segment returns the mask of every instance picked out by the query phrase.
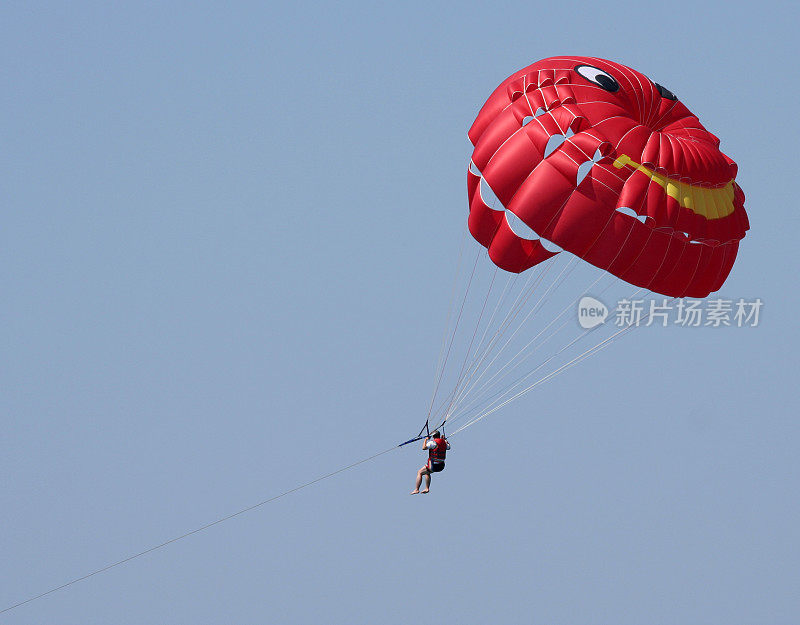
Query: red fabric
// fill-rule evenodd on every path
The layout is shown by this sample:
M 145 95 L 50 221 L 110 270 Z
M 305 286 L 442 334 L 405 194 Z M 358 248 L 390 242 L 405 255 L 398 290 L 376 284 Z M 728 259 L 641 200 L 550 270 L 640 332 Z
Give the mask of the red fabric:
M 742 191 L 735 182 L 736 164 L 718 149 L 719 142 L 680 101 L 662 96 L 655 83 L 639 72 L 615 62 L 590 57 L 555 57 L 537 62 L 507 78 L 486 101 L 468 133 L 474 147 L 472 161 L 478 173 L 468 172 L 469 230 L 500 268 L 519 273 L 553 256 L 539 241 L 519 237 L 511 230 L 505 212 L 512 212 L 540 236 L 629 282 L 669 296 L 703 297 L 722 286 L 735 261 L 739 242 L 749 228 Z M 694 209 L 667 193 L 665 180 L 707 190 L 733 189 L 732 213 L 725 215 L 717 193 L 707 208 L 694 201 Z M 480 196 L 481 176 L 502 203 L 497 209 L 488 206 Z M 587 78 L 584 66 L 611 78 L 617 88 L 611 91 Z M 562 144 L 545 157 L 549 140 L 555 135 L 568 135 Z M 579 166 L 592 160 L 588 174 L 578 183 Z M 640 219 L 615 209 L 631 209 Z

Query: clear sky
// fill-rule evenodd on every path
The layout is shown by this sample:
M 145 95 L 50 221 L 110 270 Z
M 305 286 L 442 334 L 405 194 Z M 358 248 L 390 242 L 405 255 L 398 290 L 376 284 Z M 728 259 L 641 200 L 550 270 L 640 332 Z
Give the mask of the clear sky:
M 0 10 L 0 297 L 0 609 L 412 437 L 425 418 L 466 212 L 467 130 L 484 99 L 508 74 L 542 57 L 581 53 L 626 62 L 679 95 L 737 162 L 752 226 L 723 294 L 765 301 L 759 328 L 642 330 L 457 436 L 445 471 L 426 498 L 407 496 L 423 454 L 411 446 L 0 616 L 0 622 L 25 624 L 288 623 L 787 624 L 800 622 L 800 502 L 798 498 L 798 288 L 796 179 L 798 11 L 793 3 L 434 3 L 237 4 L 4 2 Z

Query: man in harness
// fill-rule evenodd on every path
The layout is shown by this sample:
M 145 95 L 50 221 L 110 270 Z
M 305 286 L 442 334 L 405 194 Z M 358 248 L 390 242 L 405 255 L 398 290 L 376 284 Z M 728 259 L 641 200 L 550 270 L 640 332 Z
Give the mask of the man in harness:
M 430 436 L 425 438 L 423 444 L 423 450 L 427 450 L 429 455 L 427 463 L 418 471 L 415 488 L 410 494 L 425 494 L 429 492 L 432 473 L 440 472 L 444 469 L 446 453 L 450 447 L 449 443 L 437 429 Z M 424 477 L 426 484 L 424 489 L 419 491 Z

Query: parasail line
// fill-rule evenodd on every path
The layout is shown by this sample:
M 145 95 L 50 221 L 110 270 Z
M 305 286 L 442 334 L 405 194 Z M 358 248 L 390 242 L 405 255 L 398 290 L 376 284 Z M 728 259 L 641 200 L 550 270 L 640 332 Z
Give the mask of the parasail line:
M 492 383 L 501 381 L 505 378 L 532 356 L 541 347 L 548 341 L 554 337 L 564 328 L 568 321 L 567 319 L 553 331 L 548 334 L 536 345 L 529 349 L 548 329 L 604 278 L 609 274 L 601 274 L 584 291 L 584 292 L 572 301 L 535 336 L 524 346 L 504 365 L 499 369 L 474 393 L 479 399 L 484 392 L 491 387 Z M 600 296 L 616 284 L 615 280 L 610 283 L 600 290 Z M 473 391 L 474 386 L 461 397 L 459 403 L 466 400 Z M 634 297 L 643 289 L 639 289 L 630 297 Z M 584 336 L 587 332 L 580 334 Z
M 491 405 L 499 396 L 503 396 L 512 391 L 521 382 L 543 367 L 556 357 L 568 349 L 594 329 L 582 333 L 542 361 L 532 370 L 512 382 L 505 387 L 498 390 L 493 393 L 486 391 L 486 385 L 473 397 L 466 404 L 462 405 L 460 413 L 450 419 L 455 421 L 477 408 L 483 404 L 487 404 Z M 548 337 L 526 356 L 526 358 L 532 356 L 534 352 L 550 338 L 556 334 L 569 322 L 566 319 L 554 334 Z M 511 371 L 524 361 L 524 359 L 516 365 L 498 380 L 499 381 L 511 373 Z M 466 396 L 463 400 L 467 401 Z
M 530 371 L 515 380 L 501 389 L 496 391 L 490 395 L 484 393 L 485 385 L 480 391 L 483 395 L 479 394 L 476 398 L 471 401 L 455 419 L 460 419 L 481 405 L 488 403 L 490 407 L 492 402 L 499 401 L 517 388 L 535 373 L 551 361 L 557 356 L 564 352 L 586 336 L 598 330 L 601 326 L 596 327 L 585 330 L 565 345 L 552 354 Z M 535 350 L 560 331 L 568 321 L 566 319 L 559 328 L 541 343 L 525 357 L 526 359 L 532 355 Z M 505 377 L 515 368 L 524 362 L 524 358 L 500 378 Z M 631 295 L 631 299 L 645 289 L 640 288 Z M 604 290 L 612 286 L 610 284 Z M 611 337 L 609 338 L 614 338 L 616 334 Z
M 509 276 L 508 280 L 504 289 L 485 328 L 477 347 L 475 357 L 477 358 L 484 344 L 484 342 L 497 314 L 501 309 L 506 300 L 506 297 L 508 293 L 509 286 L 516 282 L 516 280 L 520 275 L 511 273 Z M 471 368 L 474 363 L 470 363 L 470 370 Z
M 495 346 L 513 324 L 545 277 L 554 264 L 550 261 L 539 274 L 531 273 L 515 299 L 509 310 L 481 352 L 483 343 L 490 328 L 488 325 L 475 352 L 472 361 L 446 398 L 432 416 L 442 420 L 440 426 L 449 419 L 449 414 L 452 410 L 452 402 L 457 399 L 463 389 L 462 385 L 468 384 L 487 357 L 493 350 Z M 498 302 L 497 311 L 501 306 L 502 302 Z
M 560 287 L 575 267 L 577 262 L 577 256 L 575 256 L 562 268 L 551 284 L 540 297 L 536 303 L 523 319 L 489 363 L 472 383 L 472 384 L 465 392 L 466 384 L 459 394 L 458 402 L 474 388 L 500 356 L 529 318 L 540 310 L 549 294 Z M 488 355 L 487 353 L 479 364 L 479 369 L 482 363 Z M 472 375 L 467 382 L 467 384 L 472 381 Z M 450 417 L 446 414 L 445 421 Z M 477 368 L 473 373 L 477 373 Z M 566 276 L 563 275 L 567 272 Z
M 399 446 L 394 446 L 295 487 L 255 504 L 230 514 L 154 546 L 69 581 L 65 583 L 0 610 L 0 614 L 7 612 L 58 591 L 79 582 L 148 554 L 238 516 L 324 480 L 381 456 L 399 448 Z
M 495 340 L 499 334 L 500 338 L 505 331 L 505 324 L 511 322 L 518 312 L 522 310 L 527 300 L 536 289 L 546 271 L 540 275 L 538 280 L 531 288 L 530 284 L 536 274 L 534 272 L 530 274 L 511 308 L 514 314 L 510 311 L 495 333 L 486 349 L 491 350 Z M 479 352 L 493 320 L 508 295 L 513 291 L 513 286 L 510 291 L 508 287 L 517 282 L 516 281 L 520 274 L 513 274 L 507 282 L 500 299 L 497 304 L 486 327 L 476 350 L 474 358 L 479 358 Z M 436 409 L 429 411 L 428 420 L 438 420 L 443 412 L 446 413 L 460 385 L 462 376 L 459 376 L 458 382 L 450 392 L 442 401 Z M 472 375 L 471 371 L 473 362 L 462 375 Z M 455 339 L 455 330 L 451 338 L 451 348 Z M 531 289 L 529 294 L 523 299 L 524 294 L 529 288 Z M 444 367 L 439 373 L 440 378 L 444 373 Z M 552 265 L 548 264 L 547 269 Z M 521 304 L 519 300 L 523 300 Z M 480 250 L 478 252 L 480 256 Z
M 503 398 L 512 392 L 534 374 L 555 358 L 578 342 L 592 332 L 597 330 L 598 327 L 586 330 L 570 341 L 565 345 L 558 349 L 529 372 L 519 377 L 505 387 L 488 396 L 482 396 L 474 400 L 469 404 L 465 408 L 455 419 L 461 418 L 477 408 L 482 404 L 488 404 L 487 409 L 496 401 L 503 401 Z
M 508 367 L 522 354 L 566 312 L 583 296 L 579 296 L 574 301 L 570 303 L 536 335 L 483 384 L 477 392 L 478 396 Z M 563 324 L 559 328 L 549 335 L 537 346 L 526 355 L 516 364 L 512 366 L 512 370 L 518 366 L 534 353 L 538 348 L 559 332 L 564 326 Z M 464 401 L 473 391 L 480 379 L 489 369 L 490 364 L 486 369 L 470 388 L 462 391 L 458 399 L 457 405 Z M 584 291 L 584 295 L 590 289 L 594 287 L 604 276 L 602 274 Z
M 442 339 L 438 357 L 436 369 L 434 375 L 435 381 L 439 376 L 443 364 L 442 362 L 447 341 L 457 289 L 459 276 L 461 272 L 462 260 L 466 241 L 467 229 L 462 234 L 455 274 L 453 281 L 445 326 L 442 335 Z
M 465 305 L 475 273 L 480 255 L 480 250 L 478 250 L 472 270 L 469 281 L 467 285 L 456 322 L 453 331 L 441 370 L 440 370 L 431 400 L 426 420 L 430 419 L 431 414 L 446 365 L 448 359 L 452 348 Z
M 635 325 L 630 325 L 593 346 L 584 352 L 547 375 L 541 378 L 509 399 L 474 418 L 459 428 L 449 436 L 451 437 L 486 417 L 499 410 L 509 403 L 528 392 L 537 386 L 547 381 L 572 366 L 581 362 L 587 358 L 603 349 L 623 334 L 639 326 Z
M 474 329 L 473 334 L 462 363 L 457 380 L 456 389 L 460 386 L 462 378 L 466 373 L 465 369 L 476 337 L 481 324 L 482 319 L 498 273 L 500 267 L 495 267 L 491 282 L 485 298 L 476 324 Z M 455 397 L 455 392 L 453 395 L 448 406 L 447 411 L 451 410 Z M 476 348 L 476 356 L 477 354 L 478 347 Z
M 488 325 L 473 358 L 463 377 L 460 378 L 448 397 L 457 399 L 463 390 L 462 384 L 468 384 L 499 341 L 513 324 L 545 277 L 553 265 L 552 261 L 537 275 L 532 273 L 516 297 L 514 302 L 488 343 L 481 352 L 481 347 L 489 329 Z M 448 413 L 451 407 L 448 405 L 444 418 L 445 422 L 449 417 Z M 440 406 L 436 413 L 438 415 L 445 406 Z M 534 275 L 538 279 L 531 285 Z
M 648 313 L 635 324 L 631 323 L 614 334 L 593 346 L 552 372 L 546 375 L 518 393 L 505 401 L 471 420 L 451 434 L 451 436 L 472 425 L 478 421 L 498 410 L 519 397 L 525 394 L 537 386 L 551 379 L 565 370 L 581 362 L 592 355 L 600 351 L 624 334 L 632 330 L 641 326 L 643 321 L 649 319 L 651 315 Z M 671 302 L 677 298 L 670 298 Z
M 538 275 L 533 285 L 530 284 L 535 274 L 531 274 L 519 293 L 514 302 L 485 347 L 482 346 L 490 327 L 488 323 L 472 361 L 466 371 L 464 377 L 460 377 L 451 394 L 458 403 L 464 387 L 470 382 L 488 356 L 520 314 L 553 265 L 552 260 Z M 498 310 L 503 302 L 498 302 Z M 448 413 L 452 406 L 448 406 Z

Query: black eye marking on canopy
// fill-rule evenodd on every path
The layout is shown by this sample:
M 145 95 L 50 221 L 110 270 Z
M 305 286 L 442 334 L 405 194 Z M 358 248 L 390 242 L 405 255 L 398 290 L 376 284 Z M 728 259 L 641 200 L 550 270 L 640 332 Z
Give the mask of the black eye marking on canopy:
M 679 98 L 669 90 L 658 83 L 653 83 L 661 96 L 666 99 L 675 101 Z
M 595 67 L 588 65 L 578 65 L 573 69 L 584 78 L 607 91 L 612 92 L 618 91 L 620 87 L 618 82 L 609 74 Z

